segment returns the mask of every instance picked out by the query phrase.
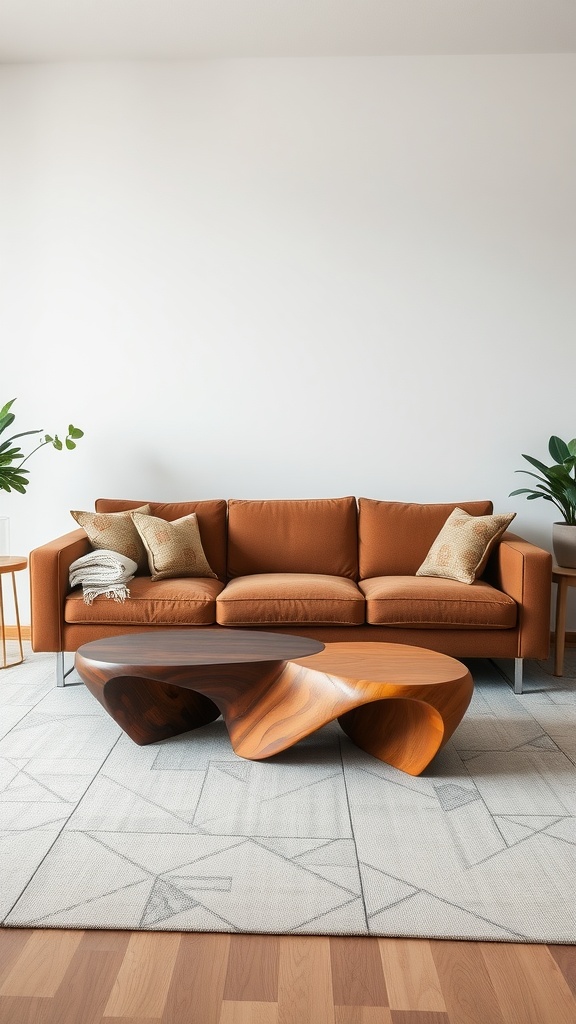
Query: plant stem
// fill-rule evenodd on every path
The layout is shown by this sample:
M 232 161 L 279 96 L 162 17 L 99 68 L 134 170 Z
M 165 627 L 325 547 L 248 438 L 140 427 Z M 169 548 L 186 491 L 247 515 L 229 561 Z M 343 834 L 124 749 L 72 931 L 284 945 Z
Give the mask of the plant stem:
M 42 447 L 49 443 L 48 441 L 44 440 L 23 459 L 19 464 L 18 468 L 20 469 L 27 460 L 38 450 Z

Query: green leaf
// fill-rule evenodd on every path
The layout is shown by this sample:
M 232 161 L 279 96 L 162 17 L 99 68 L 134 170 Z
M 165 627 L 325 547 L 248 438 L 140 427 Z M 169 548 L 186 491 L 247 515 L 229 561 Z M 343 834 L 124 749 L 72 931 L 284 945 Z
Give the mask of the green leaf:
M 11 467 L 0 467 L 0 489 L 7 491 L 15 490 L 25 494 L 25 489 L 29 482 L 27 478 L 27 471 Z
M 562 464 L 550 467 L 547 478 L 548 482 L 551 486 L 558 486 L 570 481 L 570 476 L 568 472 Z
M 576 465 L 576 456 L 570 456 L 564 460 L 563 465 L 565 469 L 569 472 L 573 470 Z
M 547 484 L 543 483 L 541 483 L 536 486 L 540 490 L 545 491 L 548 493 L 553 493 L 553 489 Z
M 15 418 L 14 414 L 11 413 L 0 417 L 0 433 L 2 433 L 7 427 L 11 425 Z
M 13 436 L 7 440 L 12 441 L 18 438 L 35 434 L 41 433 L 41 430 L 33 430 L 31 431 L 27 431 L 18 433 Z
M 15 461 L 23 458 L 23 453 L 18 447 L 0 452 L 0 463 L 4 464 L 8 464 Z
M 560 482 L 565 486 L 569 486 L 572 478 L 570 476 L 568 469 L 562 464 L 550 467 L 549 472 L 551 482 Z
M 84 432 L 80 429 L 70 424 L 68 430 L 69 436 L 75 439 L 78 439 L 84 436 Z
M 0 410 L 0 422 L 3 417 L 7 414 L 13 404 L 17 399 L 13 399 L 6 403 Z
M 54 439 L 51 439 L 53 446 L 56 450 L 62 450 L 63 446 L 62 442 L 59 438 L 57 434 L 56 436 L 55 434 Z
M 562 463 L 565 459 L 570 457 L 570 452 L 566 443 L 560 438 L 556 436 L 552 436 L 549 441 L 549 452 L 553 459 L 558 463 Z
M 549 467 L 544 464 L 538 460 L 530 456 L 523 454 L 522 457 L 528 461 L 532 465 L 546 475 L 547 475 L 549 471 Z
M 524 475 L 528 475 L 536 479 L 551 487 L 554 482 L 552 478 L 550 479 L 545 478 L 529 471 L 522 470 L 518 470 L 514 472 L 521 473 Z
M 67 449 L 71 450 L 76 448 L 76 442 L 72 441 L 68 436 L 65 441 L 66 447 Z
M 48 443 L 53 443 L 54 439 L 51 435 L 47 434 L 46 434 L 44 438 L 45 442 Z
M 576 454 L 576 438 L 568 442 L 567 446 L 571 454 L 571 455 L 575 456 Z

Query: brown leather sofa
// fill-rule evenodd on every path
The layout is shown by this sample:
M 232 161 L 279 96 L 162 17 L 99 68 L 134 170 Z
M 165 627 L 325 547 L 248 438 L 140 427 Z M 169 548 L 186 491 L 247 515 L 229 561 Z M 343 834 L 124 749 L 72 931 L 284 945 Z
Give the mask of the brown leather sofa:
M 140 574 L 129 583 L 131 597 L 122 604 L 101 596 L 91 605 L 84 603 L 81 588 L 70 590 L 68 578 L 70 564 L 91 549 L 84 529 L 77 529 L 30 552 L 32 650 L 58 652 L 58 684 L 63 685 L 63 652 L 72 652 L 86 642 L 103 637 L 158 628 L 209 627 L 237 627 L 300 634 L 325 642 L 363 640 L 405 643 L 429 648 L 460 658 L 515 659 L 515 690 L 521 692 L 523 658 L 547 658 L 550 639 L 551 554 L 508 532 L 493 550 L 482 578 L 472 584 L 414 575 L 455 505 L 476 516 L 492 513 L 491 501 L 422 504 L 345 497 L 333 499 L 272 500 L 213 500 L 150 504 L 152 515 L 172 521 L 195 511 L 206 556 L 218 579 L 177 578 L 154 581 Z M 95 506 L 97 512 L 112 512 L 136 508 L 147 502 L 99 498 Z

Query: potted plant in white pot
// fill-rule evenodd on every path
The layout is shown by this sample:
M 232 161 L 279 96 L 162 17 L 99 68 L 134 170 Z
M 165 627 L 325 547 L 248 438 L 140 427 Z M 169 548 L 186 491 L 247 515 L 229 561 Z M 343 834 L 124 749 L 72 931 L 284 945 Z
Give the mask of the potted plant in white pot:
M 522 488 L 514 490 L 510 496 L 526 493 L 528 501 L 540 498 L 553 503 L 562 515 L 562 521 L 553 523 L 552 534 L 553 550 L 557 564 L 563 567 L 576 568 L 576 438 L 568 442 L 554 435 L 549 439 L 548 450 L 554 462 L 550 467 L 535 458 L 523 453 L 522 457 L 538 470 L 539 474 L 526 470 L 516 471 L 533 477 L 539 481 L 536 488 Z

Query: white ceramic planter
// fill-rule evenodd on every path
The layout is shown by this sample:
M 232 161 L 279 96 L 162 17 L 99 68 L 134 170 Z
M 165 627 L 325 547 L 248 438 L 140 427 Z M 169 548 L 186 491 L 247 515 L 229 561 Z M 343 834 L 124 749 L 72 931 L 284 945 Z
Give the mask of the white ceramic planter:
M 556 562 L 559 566 L 567 568 L 576 568 L 576 525 L 561 523 L 553 523 L 552 534 L 553 549 Z

